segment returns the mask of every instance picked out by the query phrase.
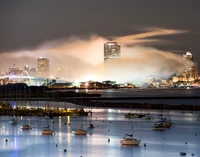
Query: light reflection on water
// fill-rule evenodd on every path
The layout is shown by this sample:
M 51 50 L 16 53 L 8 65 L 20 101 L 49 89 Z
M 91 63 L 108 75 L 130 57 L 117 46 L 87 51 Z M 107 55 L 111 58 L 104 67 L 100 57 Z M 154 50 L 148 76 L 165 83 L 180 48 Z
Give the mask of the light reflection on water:
M 141 113 L 150 113 L 154 118 L 153 120 L 137 119 L 125 119 L 123 115 L 131 110 L 127 109 L 95 109 L 92 117 L 88 116 L 89 117 L 70 118 L 70 125 L 64 125 L 65 122 L 69 122 L 69 117 L 54 117 L 53 121 L 42 117 L 17 117 L 19 124 L 30 123 L 33 128 L 28 131 L 23 131 L 19 129 L 17 125 L 14 126 L 7 124 L 11 117 L 7 116 L 0 116 L 0 140 L 1 144 L 0 151 L 0 157 L 16 156 L 17 157 L 42 157 L 44 156 L 53 157 L 57 156 L 62 157 L 67 156 L 72 157 L 76 156 L 91 157 L 114 157 L 112 156 L 127 157 L 137 156 L 144 157 L 153 157 L 157 156 L 168 157 L 179 156 L 179 152 L 186 152 L 189 157 L 193 152 L 197 157 L 200 152 L 199 148 L 200 146 L 200 121 L 197 121 L 196 117 L 199 112 L 181 111 L 169 111 L 163 114 L 174 122 L 174 127 L 165 131 L 153 131 L 151 128 L 157 120 L 157 116 L 161 112 L 158 110 L 145 110 Z M 119 142 L 125 133 L 132 133 L 131 124 L 133 124 L 134 130 L 134 136 L 142 141 L 139 147 L 125 146 L 121 146 Z M 71 134 L 71 129 L 79 127 L 82 123 L 85 129 L 90 120 L 96 128 L 88 130 L 87 136 L 78 136 Z M 51 136 L 44 136 L 40 134 L 43 127 L 48 126 L 55 129 L 55 135 Z M 132 110 L 135 111 L 139 112 L 142 110 Z M 144 143 L 146 143 L 147 147 L 144 147 Z M 63 152 L 65 148 L 68 152 Z M 8 142 L 4 141 L 8 138 Z

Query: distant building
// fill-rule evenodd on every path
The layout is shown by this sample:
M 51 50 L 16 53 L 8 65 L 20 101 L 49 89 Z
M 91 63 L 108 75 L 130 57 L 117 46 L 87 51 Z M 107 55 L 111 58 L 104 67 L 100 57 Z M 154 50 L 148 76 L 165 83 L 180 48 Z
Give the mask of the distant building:
M 38 75 L 41 77 L 48 77 L 49 75 L 49 59 L 40 57 L 40 59 L 39 57 L 37 61 Z
M 13 73 L 12 71 L 17 71 L 18 73 L 19 70 L 20 69 L 15 67 L 15 63 L 14 62 L 13 67 L 9 68 L 8 71 L 7 73 L 6 71 L 6 74 Z
M 104 44 L 104 62 L 111 62 L 112 60 L 120 58 L 120 44 L 119 44 L 116 42 L 108 42 Z
M 187 61 L 193 61 L 193 57 L 194 58 L 191 52 L 185 52 L 187 53 L 183 55 L 183 59 Z
M 184 70 L 182 74 L 184 82 L 185 81 L 193 81 L 198 79 L 198 64 L 194 62 L 194 57 L 191 52 L 185 52 L 187 53 L 183 55 L 184 65 L 184 67 L 185 65 Z
M 23 70 L 19 70 L 18 68 L 14 69 L 13 69 L 8 72 L 7 75 L 12 76 L 20 76 L 21 75 Z

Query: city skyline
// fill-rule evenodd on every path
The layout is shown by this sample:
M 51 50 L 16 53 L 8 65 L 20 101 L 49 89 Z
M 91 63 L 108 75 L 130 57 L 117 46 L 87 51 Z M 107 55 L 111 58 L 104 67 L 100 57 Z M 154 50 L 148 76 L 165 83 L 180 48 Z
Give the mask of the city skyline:
M 98 81 L 103 81 L 102 77 L 101 80 L 88 78 L 83 78 L 87 80 L 79 79 L 74 79 L 74 77 L 72 77 L 72 72 L 71 68 L 66 74 L 65 71 L 67 69 L 61 68 L 57 68 L 56 74 L 54 75 L 48 71 L 50 71 L 50 62 L 48 58 L 40 57 L 38 58 L 37 59 L 37 68 L 33 67 L 28 67 L 30 66 L 26 64 L 21 68 L 17 67 L 15 63 L 13 63 L 13 67 L 9 67 L 7 72 L 5 69 L 5 75 L 11 75 L 9 76 L 20 75 L 23 71 L 23 73 L 29 76 L 56 79 L 61 79 L 67 81 L 91 81 L 89 80 Z M 172 80 L 181 81 L 193 81 L 198 79 L 198 64 L 194 62 L 194 57 L 192 53 L 188 51 L 187 50 L 186 54 L 183 54 L 181 60 L 180 56 L 174 56 L 174 54 L 169 54 L 166 57 L 173 59 L 179 59 L 179 66 L 184 66 L 176 68 L 177 71 L 175 71 L 170 75 L 166 76 L 160 75 L 156 72 L 155 75 L 151 73 L 142 72 L 137 78 L 139 81 L 142 77 L 149 77 L 151 78 L 152 76 L 158 79 L 167 79 L 171 78 Z M 120 55 L 121 51 L 120 50 L 120 44 L 116 42 L 106 42 L 108 43 L 104 43 L 104 52 L 102 52 L 104 55 L 104 62 L 102 66 L 101 72 L 104 74 L 100 75 L 110 76 L 110 75 L 104 75 L 109 73 L 114 74 L 112 73 L 116 71 L 119 72 L 123 70 L 125 70 L 126 72 L 127 67 L 123 68 L 131 63 L 127 60 L 127 56 L 126 55 Z M 135 77 L 131 77 L 134 73 L 130 74 L 131 79 L 120 80 L 127 83 L 127 81 L 131 82 L 136 79 Z M 112 79 L 116 81 L 118 81 L 116 74 Z M 172 74 L 174 76 L 175 73 L 176 75 L 175 79 L 172 78 Z M 111 80 L 109 79 L 111 78 L 107 77 L 107 80 Z M 129 59 L 133 56 L 128 56 L 129 57 L 128 59 Z M 122 63 L 122 65 L 120 64 L 118 63 Z M 80 75 L 83 74 L 82 72 Z M 158 54 L 160 53 L 159 51 Z M 106 61 L 105 59 L 106 56 Z
M 69 2 L 65 1 L 53 1 L 49 0 L 40 2 L 19 0 L 17 4 L 16 2 L 10 3 L 4 0 L 0 2 L 0 20 L 2 24 L 0 28 L 0 56 L 1 66 L 0 71 L 2 72 L 14 63 L 18 66 L 23 68 L 26 63 L 31 67 L 35 67 L 37 58 L 41 56 L 47 58 L 51 61 L 50 72 L 56 74 L 58 68 L 65 68 L 67 71 L 72 70 L 72 75 L 78 77 L 73 79 L 84 79 L 88 78 L 98 80 L 98 74 L 103 75 L 102 70 L 103 62 L 103 44 L 109 41 L 115 41 L 121 44 L 121 54 L 122 58 L 118 63 L 114 63 L 117 70 L 108 69 L 105 73 L 105 79 L 115 80 L 117 76 L 119 80 L 144 75 L 140 72 L 164 76 L 168 76 L 175 72 L 179 72 L 182 63 L 180 61 L 184 53 L 189 50 L 192 52 L 195 58 L 194 62 L 199 62 L 200 57 L 198 53 L 200 49 L 198 45 L 199 37 L 198 29 L 199 23 L 195 18 L 199 13 L 198 6 L 199 2 L 194 0 L 189 2 L 185 1 L 181 3 L 172 1 L 165 2 L 157 1 L 150 2 L 140 1 L 127 1 L 126 3 L 116 0 L 115 3 L 106 1 L 92 2 L 87 3 L 80 1 Z M 118 70 L 123 71 L 121 76 L 118 75 Z M 92 12 L 92 14 L 87 13 Z

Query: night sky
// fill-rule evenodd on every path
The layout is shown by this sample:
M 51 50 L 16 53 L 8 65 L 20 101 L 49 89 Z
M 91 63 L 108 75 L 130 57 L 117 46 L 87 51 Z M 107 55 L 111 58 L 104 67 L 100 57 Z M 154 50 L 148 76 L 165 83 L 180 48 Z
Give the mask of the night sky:
M 94 34 L 98 35 L 109 40 L 113 37 L 118 37 L 132 35 L 145 32 L 145 31 L 153 28 L 166 29 L 170 29 L 178 31 L 183 31 L 183 33 L 176 33 L 168 35 L 156 35 L 145 37 L 148 40 L 155 40 L 147 45 L 161 50 L 166 50 L 175 53 L 182 54 L 189 50 L 194 54 L 196 62 L 200 62 L 200 43 L 199 45 L 200 37 L 200 0 L 194 0 L 124 0 L 75 0 L 71 1 L 67 0 L 0 0 L 0 52 L 13 52 L 22 49 L 33 49 L 44 42 L 60 39 L 65 39 L 75 35 L 84 38 Z M 134 45 L 134 41 L 128 44 Z M 143 45 L 141 41 L 139 45 Z

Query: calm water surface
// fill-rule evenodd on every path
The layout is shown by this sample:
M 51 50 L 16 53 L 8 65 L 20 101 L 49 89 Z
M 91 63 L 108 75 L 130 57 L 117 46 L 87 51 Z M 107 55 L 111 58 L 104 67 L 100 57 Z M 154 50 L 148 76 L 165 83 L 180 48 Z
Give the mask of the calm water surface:
M 42 117 L 17 117 L 18 121 L 18 124 L 29 123 L 33 127 L 32 130 L 24 131 L 20 130 L 17 125 L 13 126 L 7 123 L 11 117 L 7 116 L 0 116 L 0 141 L 1 145 L 0 150 L 0 157 L 57 157 L 57 156 L 62 157 L 66 156 L 71 157 L 151 157 L 178 157 L 180 152 L 186 152 L 186 156 L 190 156 L 193 154 L 198 157 L 200 153 L 200 123 L 197 119 L 198 112 L 184 111 L 165 111 L 164 116 L 170 119 L 174 122 L 174 127 L 165 131 L 153 131 L 151 128 L 157 120 L 157 116 L 161 112 L 154 110 L 134 110 L 130 112 L 138 112 L 149 113 L 155 118 L 151 120 L 139 119 L 133 119 L 131 120 L 124 118 L 124 114 L 131 111 L 130 110 L 120 109 L 113 109 L 99 108 L 97 109 L 93 109 L 93 116 L 75 118 L 63 117 L 56 117 L 52 120 L 46 119 Z M 133 131 L 134 137 L 142 140 L 140 146 L 121 146 L 120 141 L 123 137 L 125 133 L 132 133 L 132 126 L 134 127 Z M 82 124 L 84 128 L 89 121 L 91 121 L 95 127 L 94 129 L 89 129 L 87 136 L 78 136 L 71 133 L 72 129 L 78 127 Z M 40 134 L 43 127 L 48 125 L 55 130 L 55 135 L 51 136 L 46 136 Z M 71 125 L 64 125 L 65 122 L 70 122 Z M 65 148 L 68 152 L 63 152 Z M 145 143 L 147 147 L 143 147 Z M 7 138 L 8 142 L 5 141 Z

